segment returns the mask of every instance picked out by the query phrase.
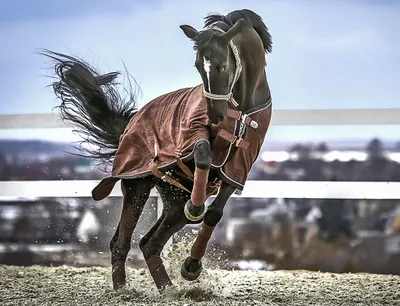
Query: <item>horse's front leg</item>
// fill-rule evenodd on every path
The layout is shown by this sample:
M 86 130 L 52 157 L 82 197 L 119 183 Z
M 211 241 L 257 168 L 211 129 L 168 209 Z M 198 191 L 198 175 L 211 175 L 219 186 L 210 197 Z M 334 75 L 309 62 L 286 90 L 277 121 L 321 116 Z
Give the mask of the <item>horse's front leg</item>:
M 189 221 L 197 221 L 201 220 L 204 216 L 205 212 L 206 190 L 208 182 L 209 171 L 210 171 L 212 160 L 212 155 L 211 151 L 210 144 L 207 140 L 201 140 L 196 143 L 194 153 L 195 170 L 194 177 L 194 184 L 191 195 L 191 199 L 187 202 L 184 209 L 185 215 Z
M 228 200 L 235 190 L 235 188 L 225 183 L 223 183 L 218 194 L 206 212 L 202 226 L 192 247 L 190 256 L 185 260 L 181 267 L 181 274 L 184 279 L 191 281 L 196 280 L 200 275 L 202 268 L 201 260 L 205 254 L 208 243 L 216 226 L 222 218 L 223 214 L 223 210 Z

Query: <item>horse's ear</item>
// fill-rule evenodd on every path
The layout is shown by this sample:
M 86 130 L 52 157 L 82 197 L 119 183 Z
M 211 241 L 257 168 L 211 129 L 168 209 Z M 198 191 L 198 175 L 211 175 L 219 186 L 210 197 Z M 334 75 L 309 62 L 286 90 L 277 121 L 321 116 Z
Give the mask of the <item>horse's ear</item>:
M 232 39 L 238 34 L 245 28 L 249 26 L 249 25 L 244 19 L 240 19 L 236 21 L 236 22 L 224 35 L 224 39 L 228 42 Z
M 198 31 L 194 28 L 192 26 L 186 25 L 181 25 L 180 27 L 184 33 L 188 38 L 192 40 L 198 35 Z

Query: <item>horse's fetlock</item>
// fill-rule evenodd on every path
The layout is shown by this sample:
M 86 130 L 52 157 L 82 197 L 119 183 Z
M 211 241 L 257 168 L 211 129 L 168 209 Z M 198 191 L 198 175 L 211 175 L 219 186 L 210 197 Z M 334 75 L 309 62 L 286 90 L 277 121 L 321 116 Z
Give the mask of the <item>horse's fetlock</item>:
M 118 245 L 114 245 L 112 249 L 111 250 L 113 261 L 119 261 L 117 260 L 125 261 L 130 249 L 130 242 L 129 245 L 124 245 L 122 246 Z

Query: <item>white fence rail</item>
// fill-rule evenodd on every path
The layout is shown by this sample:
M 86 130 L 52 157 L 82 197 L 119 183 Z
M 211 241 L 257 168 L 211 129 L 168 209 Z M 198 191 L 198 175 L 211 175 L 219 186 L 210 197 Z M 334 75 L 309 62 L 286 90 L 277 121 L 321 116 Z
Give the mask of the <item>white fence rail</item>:
M 348 182 L 302 181 L 248 181 L 241 196 L 248 198 L 306 198 L 323 199 L 327 198 L 348 199 L 400 199 L 400 182 Z M 17 181 L 1 182 L 0 187 L 0 200 L 19 197 L 29 198 L 48 197 L 91 197 L 91 191 L 99 181 L 85 180 L 69 181 Z M 120 183 L 117 183 L 112 192 L 111 197 L 122 197 Z M 158 196 L 157 192 L 153 190 L 150 196 Z
M 299 110 L 273 110 L 273 112 L 271 124 L 277 126 L 301 126 L 324 125 L 400 125 L 400 108 L 386 108 L 384 109 L 321 109 Z M 47 128 L 66 128 L 69 127 L 65 125 L 57 114 L 16 114 L 4 115 L 0 115 L 0 129 L 24 129 Z
M 241 197 L 261 198 L 265 197 L 272 198 L 331 198 L 354 199 L 400 199 L 400 183 L 394 182 L 320 182 L 298 181 L 248 181 Z M 320 110 L 274 110 L 271 124 L 285 126 L 339 125 L 400 125 L 400 108 L 388 108 L 386 109 L 342 109 Z M 0 182 L 0 199 L 20 197 L 30 198 L 35 197 L 91 197 L 91 191 L 98 181 L 85 181 L 22 181 Z M 15 115 L 0 115 L 0 129 L 26 129 L 49 128 L 68 128 L 56 114 L 17 114 Z M 119 183 L 110 195 L 117 197 L 121 196 Z M 157 196 L 157 192 L 153 191 L 152 196 Z

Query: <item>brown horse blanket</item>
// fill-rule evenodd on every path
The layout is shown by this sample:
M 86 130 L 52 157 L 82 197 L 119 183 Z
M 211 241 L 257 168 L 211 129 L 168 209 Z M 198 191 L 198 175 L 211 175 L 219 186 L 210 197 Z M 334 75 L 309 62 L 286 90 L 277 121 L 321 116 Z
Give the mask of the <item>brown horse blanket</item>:
M 157 169 L 164 172 L 176 166 L 178 158 L 185 163 L 193 159 L 195 143 L 202 139 L 210 141 L 213 156 L 212 167 L 220 172 L 220 178 L 242 191 L 249 172 L 258 155 L 268 129 L 271 116 L 271 102 L 248 112 L 249 117 L 259 125 L 256 129 L 246 126 L 243 138 L 249 144 L 247 148 L 236 147 L 227 136 L 237 134 L 240 126 L 240 121 L 233 118 L 227 118 L 219 128 L 225 133 L 218 133 L 214 137 L 207 115 L 207 103 L 202 91 L 202 84 L 191 88 L 185 88 L 159 96 L 142 107 L 133 117 L 120 138 L 120 144 L 114 159 L 111 176 L 104 179 L 93 189 L 92 195 L 95 200 L 102 200 L 110 194 L 116 182 L 120 179 L 131 179 L 143 177 L 153 174 L 150 168 L 150 163 L 157 155 L 156 165 Z

